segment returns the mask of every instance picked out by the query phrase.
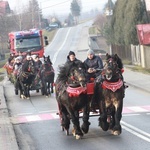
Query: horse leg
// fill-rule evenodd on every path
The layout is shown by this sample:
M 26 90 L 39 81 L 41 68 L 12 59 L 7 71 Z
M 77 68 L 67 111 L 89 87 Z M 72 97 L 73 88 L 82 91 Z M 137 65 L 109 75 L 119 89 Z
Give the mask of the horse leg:
M 51 93 L 54 93 L 53 88 L 53 86 L 54 82 L 51 82 Z
M 99 126 L 105 131 L 107 131 L 109 127 L 109 123 L 107 121 L 107 115 L 105 102 L 102 100 L 101 99 L 100 106 L 100 113 L 99 122 Z
M 28 84 L 26 87 L 26 98 L 29 99 L 30 97 L 30 86 Z
M 82 130 L 85 134 L 88 133 L 89 129 L 90 121 L 89 123 L 89 118 L 90 108 L 88 104 L 83 108 L 83 123 L 81 127 Z
M 18 81 L 17 77 L 15 77 L 14 87 L 15 89 L 15 94 L 18 95 L 19 84 Z
M 51 94 L 50 89 L 50 82 L 48 82 L 47 85 L 47 94 L 50 95 Z
M 55 74 L 53 72 L 51 80 L 51 93 L 55 92 L 53 91 L 54 79 Z
M 66 109 L 65 108 L 62 112 L 62 117 L 61 124 L 62 128 L 66 130 L 66 135 L 69 135 L 70 121 L 69 115 Z
M 121 126 L 120 121 L 122 117 L 122 110 L 123 104 L 123 100 L 119 100 L 121 101 L 117 101 L 117 105 L 115 105 L 115 109 L 116 111 L 114 115 L 115 122 L 115 126 L 113 128 L 113 132 L 112 130 L 113 135 L 117 135 L 121 134 L 122 130 Z
M 48 96 L 47 91 L 47 84 L 45 80 L 43 80 L 42 83 L 42 95 L 44 95 Z
M 20 80 L 20 98 L 22 99 L 27 98 L 25 96 L 25 92 L 26 90 L 24 85 Z
M 66 108 L 61 104 L 58 102 L 59 114 L 60 119 L 61 123 L 62 130 L 63 132 L 65 128 L 66 131 L 66 135 L 69 135 L 70 122 L 70 118 Z
M 79 110 L 75 111 L 75 112 L 71 109 L 67 109 L 69 113 L 72 120 L 73 126 L 73 130 L 72 131 L 73 135 L 77 138 L 75 139 L 80 139 L 83 135 L 83 134 L 80 127 L 79 116 Z

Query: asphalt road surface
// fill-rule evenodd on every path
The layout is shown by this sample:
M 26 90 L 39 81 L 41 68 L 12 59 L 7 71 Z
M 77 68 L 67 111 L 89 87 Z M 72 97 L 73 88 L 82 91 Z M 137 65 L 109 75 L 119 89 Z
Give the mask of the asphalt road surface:
M 31 91 L 31 96 L 30 100 L 24 100 L 20 99 L 18 95 L 15 95 L 13 85 L 9 81 L 5 79 L 4 89 L 11 120 L 13 124 L 18 144 L 20 150 L 104 150 L 102 149 L 109 150 L 150 150 L 150 120 L 149 122 L 150 115 L 150 109 L 149 100 L 150 94 L 131 87 L 127 89 L 124 101 L 123 117 L 121 122 L 123 129 L 121 135 L 117 136 L 113 136 L 110 131 L 104 132 L 98 125 L 98 117 L 90 117 L 90 121 L 91 123 L 89 133 L 83 136 L 83 139 L 77 140 L 72 136 L 70 128 L 70 135 L 66 136 L 65 132 L 61 131 L 59 116 L 57 114 L 58 110 L 56 101 L 54 93 L 49 97 L 42 96 L 40 92 L 36 94 L 36 91 Z M 86 58 L 85 51 L 88 47 L 87 38 L 88 40 L 88 27 L 90 23 L 86 23 L 73 27 L 67 28 L 63 28 L 58 31 L 52 43 L 48 46 L 46 50 L 45 55 L 50 55 L 57 77 L 57 70 L 59 65 L 65 63 L 67 54 L 71 50 L 76 51 L 78 56 L 83 60 Z

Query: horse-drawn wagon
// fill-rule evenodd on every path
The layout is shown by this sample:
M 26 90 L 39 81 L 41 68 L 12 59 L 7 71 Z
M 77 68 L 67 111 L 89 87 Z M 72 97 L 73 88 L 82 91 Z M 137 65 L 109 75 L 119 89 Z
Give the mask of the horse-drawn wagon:
M 98 122 L 99 125 L 104 131 L 111 130 L 113 135 L 119 135 L 122 131 L 120 121 L 121 121 L 122 113 L 123 101 L 125 89 L 121 72 L 118 66 L 122 63 L 117 61 L 120 59 L 117 55 L 107 55 L 106 64 L 105 62 L 104 68 L 100 74 L 98 78 L 94 79 L 94 81 L 87 84 L 85 72 L 85 68 L 80 64 L 72 64 L 67 66 L 63 66 L 59 68 L 59 73 L 56 82 L 55 91 L 56 89 L 56 99 L 58 103 L 58 107 L 60 119 L 62 130 L 65 130 L 67 135 L 69 134 L 70 123 L 70 119 L 73 123 L 73 127 L 72 134 L 77 138 L 75 139 L 80 139 L 84 134 L 88 133 L 90 124 L 89 119 L 92 112 L 96 111 L 97 114 L 93 115 L 99 117 Z M 79 118 L 82 118 L 83 122 L 81 126 L 80 125 Z M 80 115 L 82 112 L 82 116 Z
M 41 89 L 41 94 L 47 96 L 53 93 L 54 74 L 54 70 L 51 62 L 49 56 L 45 57 L 46 56 L 43 56 L 44 60 L 43 59 L 43 64 L 41 61 L 41 66 L 36 66 L 36 64 L 35 60 L 31 57 L 27 61 L 26 59 L 19 65 L 17 69 L 14 69 L 14 65 L 13 63 L 11 71 L 10 71 L 9 67 L 5 65 L 7 72 L 9 71 L 9 77 L 11 81 L 14 85 L 15 91 L 15 93 L 17 96 L 20 90 L 20 98 L 29 98 L 30 96 L 30 91 L 32 90 L 36 90 L 36 92 L 39 92 Z

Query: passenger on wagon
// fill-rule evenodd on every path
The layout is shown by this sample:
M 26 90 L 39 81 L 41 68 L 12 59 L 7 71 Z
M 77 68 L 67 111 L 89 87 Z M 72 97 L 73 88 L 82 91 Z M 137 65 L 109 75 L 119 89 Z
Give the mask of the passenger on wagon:
M 18 69 L 21 65 L 22 64 L 21 61 L 22 61 L 20 57 L 19 56 L 15 58 L 14 67 L 15 72 L 17 69 L 18 71 Z
M 42 66 L 42 61 L 40 60 L 38 55 L 36 55 L 34 59 L 35 63 L 35 67 L 38 72 Z
M 11 53 L 9 58 L 8 59 L 8 64 L 13 65 L 11 63 L 14 58 L 15 58 L 15 54 L 13 53 Z
M 77 63 L 81 63 L 82 62 L 78 59 L 76 57 L 75 53 L 72 51 L 70 51 L 67 57 L 67 60 L 65 64 L 67 64 L 73 62 Z
M 98 56 L 96 56 L 93 50 L 88 50 L 87 53 L 87 58 L 84 62 L 87 72 L 87 78 L 88 82 L 91 78 L 96 78 L 99 74 L 100 76 L 100 69 L 103 69 L 103 64 L 102 59 Z
M 88 50 L 87 53 L 87 58 L 84 62 L 86 69 L 87 81 L 90 81 L 94 79 L 99 76 L 100 77 L 99 79 L 101 82 L 101 79 L 100 70 L 103 69 L 103 64 L 102 59 L 98 56 L 96 56 L 93 50 Z M 96 83 L 94 87 L 94 94 L 92 99 L 91 108 L 93 112 L 97 113 L 96 108 L 98 101 L 98 99 L 96 95 L 98 95 L 98 89 L 97 91 L 98 87 L 97 89 L 98 84 Z

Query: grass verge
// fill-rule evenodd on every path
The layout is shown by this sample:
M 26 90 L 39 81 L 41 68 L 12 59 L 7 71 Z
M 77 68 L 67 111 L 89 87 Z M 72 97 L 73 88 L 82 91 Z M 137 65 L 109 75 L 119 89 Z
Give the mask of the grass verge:
M 150 69 L 144 68 L 143 68 L 140 66 L 127 66 L 127 68 L 131 69 L 133 71 L 140 72 L 145 74 L 149 74 L 150 76 Z
M 48 41 L 51 42 L 53 39 L 57 31 L 57 29 L 51 31 L 43 30 L 43 35 L 48 37 Z

